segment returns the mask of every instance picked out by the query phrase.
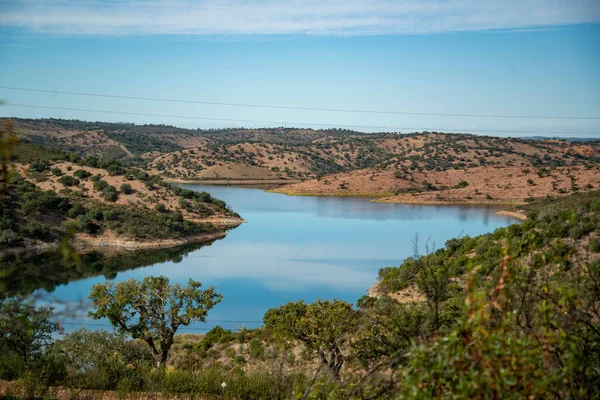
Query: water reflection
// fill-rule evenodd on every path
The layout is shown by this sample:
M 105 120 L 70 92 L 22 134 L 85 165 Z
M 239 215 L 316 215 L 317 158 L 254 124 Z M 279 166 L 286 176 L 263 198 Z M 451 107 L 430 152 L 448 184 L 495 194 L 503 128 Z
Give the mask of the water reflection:
M 211 244 L 210 242 L 191 244 L 165 249 L 138 251 L 131 251 L 106 253 L 98 250 L 80 254 L 80 262 L 69 260 L 65 261 L 58 250 L 37 253 L 27 252 L 0 255 L 0 292 L 7 297 L 20 293 L 26 295 L 43 288 L 48 293 L 54 292 L 57 287 L 66 284 L 91 277 L 102 276 L 108 280 L 115 279 L 120 272 L 166 262 L 181 263 L 188 254 Z

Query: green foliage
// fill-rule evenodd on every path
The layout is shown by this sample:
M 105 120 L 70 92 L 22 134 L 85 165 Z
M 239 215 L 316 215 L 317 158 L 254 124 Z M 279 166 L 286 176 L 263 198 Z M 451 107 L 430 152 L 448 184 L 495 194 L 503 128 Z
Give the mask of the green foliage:
M 194 350 L 206 351 L 210 348 L 215 344 L 220 343 L 226 343 L 230 342 L 234 340 L 234 336 L 230 330 L 225 330 L 221 327 L 217 325 L 206 334 L 198 344 L 194 346 Z
M 89 296 L 96 311 L 89 314 L 96 319 L 107 318 L 120 332 L 127 333 L 135 339 L 141 339 L 148 344 L 159 367 L 164 366 L 167 360 L 169 350 L 173 342 L 173 337 L 180 325 L 187 326 L 193 321 L 203 322 L 209 310 L 221 301 L 222 296 L 215 291 L 213 286 L 201 291 L 201 282 L 190 280 L 184 288 L 178 284 L 170 286 L 168 277 L 159 277 L 147 277 L 140 281 L 133 279 L 115 284 L 111 282 L 95 285 Z
M 76 217 L 76 226 L 79 231 L 86 233 L 92 234 L 96 234 L 100 230 L 100 226 L 95 222 L 91 214 L 87 213 L 85 214 L 81 214 Z
M 62 175 L 58 180 L 58 182 L 67 187 L 75 186 L 79 185 L 80 182 L 79 179 L 77 179 L 71 176 L 66 175 Z
M 87 171 L 82 169 L 79 169 L 73 172 L 73 174 L 74 177 L 84 180 L 88 178 L 92 175 L 91 173 Z
M 590 238 L 589 249 L 590 251 L 595 252 L 600 252 L 600 238 L 596 237 L 591 239 Z
M 108 332 L 103 330 L 95 331 L 89 331 L 84 328 L 71 333 L 54 343 L 53 349 L 61 354 L 64 358 L 64 362 L 67 367 L 68 379 L 75 385 L 95 389 L 115 389 L 122 388 L 125 380 L 131 381 L 131 366 L 140 372 L 144 372 L 142 367 L 151 365 L 154 360 L 148 349 L 144 344 L 125 340 L 123 335 Z M 131 390 L 136 388 L 131 386 Z
M 106 186 L 102 191 L 102 197 L 107 201 L 111 202 L 115 202 L 118 198 L 118 194 L 115 186 L 109 185 L 111 186 Z
M 250 340 L 248 344 L 251 358 L 256 359 L 262 359 L 264 355 L 265 349 L 264 351 L 264 347 L 261 342 L 257 339 L 254 338 Z
M 303 343 L 309 351 L 317 353 L 323 365 L 326 365 L 334 380 L 340 380 L 339 373 L 345 359 L 341 349 L 342 344 L 347 340 L 348 333 L 351 332 L 356 323 L 357 313 L 353 310 L 351 305 L 341 300 L 328 301 L 320 299 L 309 305 L 301 300 L 295 303 L 289 302 L 278 308 L 268 310 L 263 317 L 266 328 L 283 337 L 299 341 Z
M 37 308 L 21 296 L 3 299 L 0 305 L 0 348 L 2 352 L 0 367 L 0 377 L 12 379 L 30 369 L 41 360 L 45 349 L 52 341 L 52 336 L 55 332 L 60 331 L 60 326 L 50 319 L 53 309 L 49 307 L 41 307 Z
M 105 181 L 103 180 L 96 180 L 93 186 L 94 190 L 98 191 L 102 191 L 110 185 Z
M 131 185 L 127 183 L 123 183 L 120 187 L 120 191 L 124 194 L 128 195 L 134 192 Z
M 500 264 L 500 272 L 487 297 L 469 285 L 467 318 L 462 328 L 432 342 L 414 347 L 408 364 L 401 373 L 403 398 L 543 398 L 550 394 L 559 398 L 585 398 L 599 390 L 597 372 L 592 372 L 600 362 L 597 356 L 585 357 L 593 349 L 600 348 L 600 335 L 589 319 L 597 309 L 600 293 L 598 284 L 585 283 L 598 277 L 597 266 L 586 265 L 570 276 L 569 281 L 537 279 L 537 271 L 525 265 L 514 265 L 507 259 Z M 525 307 L 527 312 L 517 312 Z M 562 315 L 571 315 L 566 320 Z
M 422 269 L 418 275 L 418 285 L 419 289 L 426 297 L 429 305 L 434 316 L 434 330 L 437 331 L 439 324 L 439 309 L 442 302 L 448 298 L 448 288 L 449 278 L 448 267 L 444 265 L 440 266 L 429 266 Z
M 67 212 L 67 216 L 70 218 L 76 218 L 77 216 L 85 214 L 87 210 L 86 209 L 81 203 L 75 203 Z

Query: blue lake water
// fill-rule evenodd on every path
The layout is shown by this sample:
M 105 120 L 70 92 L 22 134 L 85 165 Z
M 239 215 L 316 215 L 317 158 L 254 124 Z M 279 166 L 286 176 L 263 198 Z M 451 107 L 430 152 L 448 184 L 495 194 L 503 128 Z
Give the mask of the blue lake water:
M 457 236 L 482 234 L 518 221 L 495 213 L 499 208 L 481 206 L 457 206 L 407 205 L 376 203 L 364 198 L 308 197 L 294 197 L 252 189 L 194 185 L 182 185 L 190 189 L 209 192 L 216 197 L 224 200 L 248 222 L 228 232 L 227 237 L 190 253 L 179 262 L 166 262 L 118 273 L 113 280 L 117 281 L 154 275 L 165 275 L 173 282 L 185 283 L 190 277 L 207 285 L 214 285 L 224 296 L 223 301 L 210 312 L 206 323 L 192 325 L 181 333 L 201 332 L 218 324 L 226 328 L 253 327 L 259 326 L 265 311 L 288 301 L 338 298 L 355 303 L 376 280 L 379 267 L 399 265 L 403 259 L 414 254 L 414 237 L 419 234 L 419 249 L 420 253 L 443 246 L 446 240 Z M 103 275 L 58 286 L 52 293 L 54 298 L 66 301 L 82 299 L 87 296 L 92 285 L 107 280 Z M 102 322 L 80 319 L 67 321 L 66 330 L 72 330 L 82 323 L 91 328 L 102 326 Z

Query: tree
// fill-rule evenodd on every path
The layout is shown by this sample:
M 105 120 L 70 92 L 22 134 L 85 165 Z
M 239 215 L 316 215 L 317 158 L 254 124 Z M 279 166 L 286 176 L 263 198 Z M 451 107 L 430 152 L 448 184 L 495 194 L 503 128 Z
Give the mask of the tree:
M 295 303 L 289 302 L 281 307 L 268 310 L 263 319 L 266 327 L 284 337 L 300 341 L 311 351 L 317 353 L 323 365 L 327 367 L 334 380 L 340 381 L 340 371 L 345 359 L 341 349 L 347 339 L 348 333 L 352 332 L 356 321 L 357 313 L 350 304 L 340 300 L 329 301 L 320 299 L 309 305 L 302 300 Z
M 31 365 L 42 357 L 44 348 L 52 342 L 52 334 L 61 330 L 60 325 L 50 320 L 52 314 L 53 308 L 49 307 L 42 307 L 36 308 L 22 297 L 18 296 L 3 301 L 0 307 L 0 349 L 6 356 L 6 353 L 13 353 L 18 357 L 23 370 L 27 370 Z
M 201 291 L 201 283 L 190 279 L 185 288 L 177 284 L 170 286 L 168 277 L 160 276 L 158 277 L 147 277 L 140 281 L 133 279 L 115 284 L 111 282 L 95 285 L 92 289 L 89 296 L 96 311 L 89 314 L 95 319 L 106 318 L 121 332 L 128 333 L 132 338 L 144 340 L 149 346 L 158 367 L 165 367 L 169 351 L 173 343 L 173 336 L 181 325 L 187 326 L 193 321 L 205 322 L 206 313 L 222 300 L 222 295 L 216 292 L 213 286 Z
M 418 286 L 420 291 L 426 296 L 428 303 L 434 314 L 434 330 L 437 331 L 439 326 L 439 307 L 442 302 L 448 298 L 448 290 L 449 276 L 447 267 L 442 265 L 443 266 L 427 266 L 419 272 L 418 279 Z

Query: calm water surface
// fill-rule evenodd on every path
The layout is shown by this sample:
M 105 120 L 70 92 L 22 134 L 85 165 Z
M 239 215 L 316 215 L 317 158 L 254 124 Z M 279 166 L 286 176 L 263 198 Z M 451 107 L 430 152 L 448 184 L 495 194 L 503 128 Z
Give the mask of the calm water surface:
M 376 279 L 379 267 L 399 265 L 403 259 L 412 255 L 415 235 L 419 235 L 420 252 L 425 252 L 425 244 L 430 248 L 439 248 L 450 238 L 465 235 L 478 235 L 517 222 L 513 219 L 495 214 L 498 208 L 477 206 L 433 206 L 374 203 L 363 198 L 293 197 L 251 189 L 193 185 L 182 185 L 193 190 L 205 191 L 225 201 L 248 222 L 230 231 L 226 238 L 191 252 L 180 260 L 160 263 L 150 266 L 117 273 L 113 279 L 117 281 L 154 275 L 167 275 L 172 282 L 184 283 L 190 278 L 201 281 L 205 285 L 215 285 L 224 296 L 224 300 L 210 312 L 207 324 L 195 324 L 189 332 L 210 328 L 217 324 L 229 328 L 259 326 L 264 312 L 287 301 L 339 298 L 354 303 Z M 73 300 L 86 297 L 92 285 L 107 280 L 103 275 L 58 286 L 52 295 L 61 300 Z M 81 320 L 72 320 L 66 329 L 76 328 L 78 323 L 86 323 L 91 329 L 99 323 Z

